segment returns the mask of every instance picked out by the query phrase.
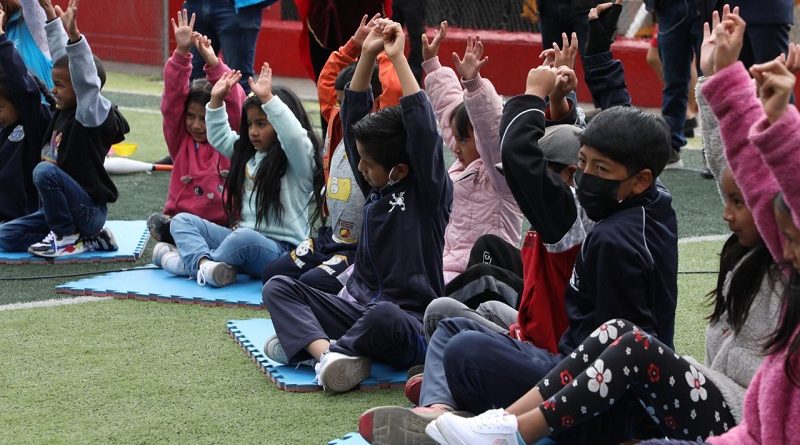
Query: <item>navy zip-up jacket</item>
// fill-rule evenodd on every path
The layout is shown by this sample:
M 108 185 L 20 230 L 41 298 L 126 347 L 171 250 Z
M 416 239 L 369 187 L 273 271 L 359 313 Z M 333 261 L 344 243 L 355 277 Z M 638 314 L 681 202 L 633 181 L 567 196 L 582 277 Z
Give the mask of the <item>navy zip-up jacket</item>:
M 588 337 L 592 332 L 609 319 L 622 318 L 629 320 L 673 349 L 674 322 L 677 299 L 677 219 L 671 204 L 671 195 L 660 182 L 640 195 L 623 201 L 621 209 L 596 224 L 582 245 L 566 294 L 565 304 L 569 321 L 569 328 L 562 336 L 558 346 L 561 353 L 568 354 Z
M 372 92 L 355 92 L 347 89 L 340 113 L 344 129 L 344 140 L 349 162 L 359 186 L 366 198 L 361 236 L 356 253 L 354 270 L 346 285 L 348 293 L 362 304 L 388 301 L 421 318 L 427 306 L 433 299 L 444 295 L 443 262 L 444 232 L 449 220 L 452 202 L 452 184 L 444 166 L 442 140 L 438 132 L 433 109 L 424 91 L 401 98 L 400 102 L 406 135 L 406 149 L 410 170 L 409 175 L 395 184 L 378 189 L 371 188 L 357 169 L 360 160 L 351 126 L 373 110 Z
M 12 220 L 35 212 L 38 208 L 38 194 L 32 179 L 32 171 L 40 159 L 41 141 L 52 117 L 53 112 L 48 105 L 42 104 L 39 87 L 28 71 L 20 55 L 5 33 L 0 38 L 0 66 L 5 76 L 6 89 L 19 117 L 18 121 L 0 128 L 0 222 Z

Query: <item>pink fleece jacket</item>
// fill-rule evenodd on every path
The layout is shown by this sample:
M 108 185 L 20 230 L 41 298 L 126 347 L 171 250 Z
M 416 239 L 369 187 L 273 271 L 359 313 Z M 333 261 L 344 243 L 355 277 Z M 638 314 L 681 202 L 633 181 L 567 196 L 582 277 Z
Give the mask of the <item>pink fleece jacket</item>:
M 464 102 L 473 127 L 476 147 L 480 157 L 466 166 L 456 160 L 447 171 L 454 185 L 452 210 L 446 231 L 443 258 L 445 283 L 449 282 L 466 269 L 471 248 L 479 237 L 486 234 L 493 234 L 516 246 L 520 243 L 523 216 L 504 178 L 494 167 L 501 159 L 499 127 L 502 113 L 502 99 L 495 90 L 491 82 L 480 77 L 463 82 L 463 88 L 454 71 L 440 64 L 437 56 L 422 63 L 426 74 L 425 86 L 440 125 L 443 139 L 452 151 L 455 143 L 450 124 L 451 114 L 458 105 Z
M 189 91 L 189 80 L 192 68 L 192 54 L 181 55 L 175 51 L 164 66 L 164 78 L 165 85 L 161 106 L 163 118 L 163 131 L 169 153 L 173 160 L 174 167 L 171 175 L 167 199 L 163 212 L 168 215 L 174 215 L 181 212 L 187 212 L 223 226 L 228 224 L 224 212 L 222 192 L 225 178 L 230 168 L 230 161 L 219 153 L 208 142 L 196 143 L 188 131 L 185 124 L 186 108 L 186 101 Z M 243 89 L 237 84 L 225 99 L 226 108 L 229 112 L 229 122 L 232 127 L 238 129 L 240 125 L 242 106 L 245 98 Z M 221 61 L 215 67 L 205 66 L 206 78 L 213 84 L 226 72 L 231 70 Z
M 760 234 L 776 262 L 782 262 L 782 237 L 773 213 L 772 201 L 780 189 L 773 173 L 750 138 L 750 129 L 766 118 L 762 105 L 756 95 L 754 84 L 742 63 L 738 62 L 721 70 L 706 81 L 702 88 L 702 92 L 718 121 L 727 159 L 737 184 L 741 190 L 747 206 L 751 211 Z M 800 159 L 797 155 L 780 161 L 790 165 L 796 172 L 800 164 Z M 788 138 L 792 132 L 773 137 Z M 778 143 L 776 139 L 770 143 Z

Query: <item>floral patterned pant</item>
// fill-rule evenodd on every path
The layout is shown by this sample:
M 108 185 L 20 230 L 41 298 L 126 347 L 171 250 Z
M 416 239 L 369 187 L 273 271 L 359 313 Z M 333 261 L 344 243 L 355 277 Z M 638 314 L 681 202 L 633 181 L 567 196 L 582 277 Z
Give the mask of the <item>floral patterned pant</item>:
M 545 401 L 540 407 L 552 433 L 558 433 L 606 410 L 630 391 L 637 397 L 656 423 L 661 427 L 667 437 L 695 440 L 722 433 L 734 426 L 735 421 L 720 392 L 706 377 L 687 361 L 657 339 L 626 320 L 609 320 L 596 330 L 544 378 L 536 386 Z

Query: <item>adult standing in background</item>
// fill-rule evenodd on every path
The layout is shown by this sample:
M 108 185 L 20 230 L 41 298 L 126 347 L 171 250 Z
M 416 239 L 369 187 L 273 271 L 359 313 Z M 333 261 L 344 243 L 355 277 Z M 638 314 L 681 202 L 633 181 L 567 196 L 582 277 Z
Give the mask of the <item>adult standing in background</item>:
M 735 6 L 740 8 L 740 15 L 747 24 L 744 37 L 744 43 L 740 55 L 739 60 L 748 68 L 754 64 L 764 63 L 773 59 L 782 53 L 787 54 L 789 42 L 789 32 L 793 22 L 794 0 L 728 0 L 719 4 L 717 8 L 721 12 L 722 3 L 728 3 L 732 10 Z
M 590 9 L 602 1 L 596 0 L 537 0 L 539 15 L 539 24 L 542 37 L 543 50 L 552 48 L 553 42 L 562 47 L 562 33 L 566 33 L 569 39 L 574 31 L 578 39 L 578 49 L 583 61 L 584 49 L 588 34 L 588 14 Z
M 427 0 L 392 0 L 392 19 L 408 29 L 406 34 L 409 38 L 410 50 L 408 61 L 414 75 L 420 85 L 422 85 L 422 64 L 423 60 L 422 49 L 422 41 L 421 36 L 425 32 L 426 8 Z

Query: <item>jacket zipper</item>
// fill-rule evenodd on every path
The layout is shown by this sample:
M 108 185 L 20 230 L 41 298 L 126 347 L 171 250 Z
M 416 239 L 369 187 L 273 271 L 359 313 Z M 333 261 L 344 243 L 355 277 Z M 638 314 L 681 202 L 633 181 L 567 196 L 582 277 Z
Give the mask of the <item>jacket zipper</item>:
M 382 283 L 378 273 L 375 267 L 375 264 L 372 258 L 370 249 L 369 244 L 370 246 L 369 225 L 369 212 L 371 208 L 377 201 L 373 201 L 372 196 L 377 192 L 373 192 L 370 196 L 370 203 L 365 206 L 364 211 L 364 222 L 365 234 L 366 240 L 365 247 L 373 272 L 378 283 L 378 289 L 376 293 L 371 297 L 369 301 L 371 303 L 381 295 L 382 291 Z

